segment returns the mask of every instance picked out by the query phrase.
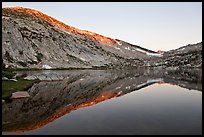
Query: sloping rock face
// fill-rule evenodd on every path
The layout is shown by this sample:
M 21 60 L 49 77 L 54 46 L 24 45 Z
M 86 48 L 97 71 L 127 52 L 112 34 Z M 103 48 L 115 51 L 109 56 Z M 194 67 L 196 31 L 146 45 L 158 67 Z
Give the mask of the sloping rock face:
M 34 68 L 39 69 L 74 68 L 119 68 L 137 66 L 135 67 L 150 66 L 175 67 L 179 66 L 186 67 L 202 67 L 202 42 L 197 44 L 189 45 L 173 50 L 162 53 L 159 53 L 116 39 L 109 38 L 96 33 L 85 30 L 80 30 L 71 26 L 69 26 L 47 15 L 35 10 L 21 7 L 15 7 L 11 8 L 2 8 L 2 51 L 3 65 L 7 68 Z
M 18 91 L 11 94 L 13 95 L 9 98 L 12 99 L 25 98 L 30 97 L 30 95 L 25 91 Z
M 168 51 L 163 53 L 163 56 L 160 58 L 154 59 L 150 61 L 152 66 L 172 67 L 189 68 L 202 68 L 202 42 L 195 44 L 191 44 L 181 47 L 177 49 Z
M 113 39 L 88 31 L 84 30 L 80 30 L 76 28 L 66 25 L 49 16 L 42 13 L 38 11 L 26 8 L 16 7 L 12 8 L 3 8 L 2 11 L 3 15 L 2 16 L 2 56 L 5 67 L 18 68 L 34 68 L 41 69 L 64 68 L 83 68 L 106 67 L 110 67 L 117 66 L 119 67 L 132 65 L 137 66 L 144 64 L 143 58 L 149 58 L 149 56 L 142 52 L 136 50 L 141 48 L 140 47 L 124 42 L 120 40 Z M 147 51 L 154 53 L 154 51 Z

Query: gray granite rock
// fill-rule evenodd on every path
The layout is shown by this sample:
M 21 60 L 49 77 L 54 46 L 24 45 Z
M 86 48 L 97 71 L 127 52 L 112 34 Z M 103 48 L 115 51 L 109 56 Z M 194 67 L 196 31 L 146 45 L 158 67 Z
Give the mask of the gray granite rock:
M 29 93 L 25 91 L 20 91 L 12 93 L 12 97 L 11 95 L 10 99 L 25 98 L 30 97 Z
M 17 82 L 17 80 L 15 79 L 9 79 L 9 80 Z
M 160 66 L 167 67 L 171 66 L 196 67 L 202 67 L 202 42 L 200 43 L 188 45 L 177 49 L 165 52 L 161 54 L 121 40 L 109 38 L 92 32 L 80 30 L 62 23 L 53 18 L 38 11 L 26 8 L 17 7 L 13 8 L 2 8 L 2 56 L 3 62 L 6 68 L 35 68 L 39 69 L 84 68 L 121 68 L 135 66 L 153 66 L 157 67 Z
M 6 77 L 3 77 L 2 80 L 10 80 Z

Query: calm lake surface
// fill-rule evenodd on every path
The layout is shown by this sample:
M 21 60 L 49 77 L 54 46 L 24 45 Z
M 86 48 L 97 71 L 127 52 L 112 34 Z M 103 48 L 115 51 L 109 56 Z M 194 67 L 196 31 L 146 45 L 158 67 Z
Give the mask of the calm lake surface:
M 2 122 L 3 130 L 2 134 L 17 134 L 34 135 L 65 134 L 99 135 L 103 134 L 116 135 L 127 135 L 131 134 L 140 135 L 180 135 L 202 135 L 202 70 L 177 70 L 147 69 L 129 70 L 67 70 L 25 71 L 18 72 L 19 75 L 25 73 L 29 76 L 25 78 L 30 79 L 38 78 L 44 81 L 34 85 L 28 91 L 31 97 L 2 102 Z

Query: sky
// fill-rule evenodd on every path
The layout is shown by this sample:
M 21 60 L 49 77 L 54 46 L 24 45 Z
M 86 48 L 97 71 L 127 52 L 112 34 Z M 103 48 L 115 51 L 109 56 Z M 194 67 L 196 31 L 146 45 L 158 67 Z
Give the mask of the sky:
M 18 6 L 35 9 L 40 11 L 68 25 L 84 30 L 88 30 L 109 37 L 122 40 L 154 51 L 161 50 L 167 51 L 168 50 L 175 49 L 188 44 L 195 44 L 202 41 L 202 2 L 2 2 L 2 7 Z

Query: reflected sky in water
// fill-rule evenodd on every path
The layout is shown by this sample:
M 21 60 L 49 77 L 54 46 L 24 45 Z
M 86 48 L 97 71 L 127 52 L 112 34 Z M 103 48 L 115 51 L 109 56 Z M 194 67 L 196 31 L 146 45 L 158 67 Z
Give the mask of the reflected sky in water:
M 174 85 L 166 84 L 153 84 L 153 85 L 130 93 L 120 97 L 110 99 L 92 106 L 87 107 L 85 108 L 79 109 L 63 116 L 51 123 L 44 126 L 44 127 L 27 132 L 22 133 L 25 134 L 201 134 L 202 122 L 202 92 L 194 90 L 190 90 L 179 87 Z
M 202 71 L 198 70 L 194 71 L 175 70 L 171 71 L 155 70 L 146 70 L 145 69 L 132 71 L 85 71 L 49 71 L 49 73 L 35 72 L 31 72 L 27 73 L 29 78 L 36 77 L 44 79 L 57 79 L 61 78 L 64 80 L 54 81 L 47 81 L 41 82 L 35 85 L 28 91 L 31 97 L 26 99 L 19 99 L 9 102 L 5 102 L 2 106 L 3 134 L 58 134 L 67 135 L 71 134 L 94 135 L 104 134 L 115 135 L 131 134 L 142 135 L 181 135 L 195 135 L 202 134 Z

